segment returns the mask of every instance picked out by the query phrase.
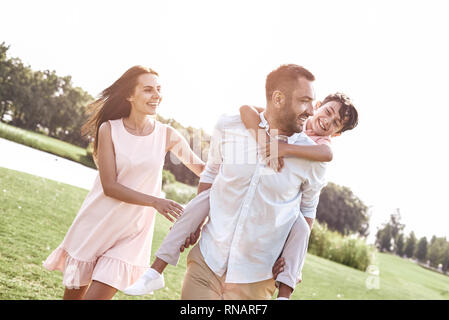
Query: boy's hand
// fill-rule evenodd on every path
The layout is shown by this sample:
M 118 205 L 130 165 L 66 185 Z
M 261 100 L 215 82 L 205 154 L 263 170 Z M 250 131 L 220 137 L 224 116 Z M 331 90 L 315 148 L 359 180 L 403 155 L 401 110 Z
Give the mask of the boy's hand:
M 288 147 L 288 143 L 287 143 L 280 141 L 271 141 L 273 142 L 268 142 L 264 145 L 259 146 L 259 152 L 265 159 L 269 159 L 281 157 L 287 155 Z
M 280 172 L 281 170 L 284 166 L 284 162 L 283 157 L 278 157 L 280 158 L 275 158 L 267 161 L 267 165 L 277 172 Z
M 180 251 L 181 253 L 184 252 L 185 249 L 190 247 L 190 245 L 194 245 L 197 241 L 199 237 L 199 235 L 197 235 L 198 231 L 198 228 L 197 231 L 195 233 L 191 233 L 190 236 L 191 237 L 186 238 L 185 242 L 182 246 L 181 244 Z
M 278 150 L 277 153 L 278 157 L 282 157 L 286 155 L 287 155 L 287 151 L 288 143 L 283 142 L 281 141 L 277 141 L 277 146 Z
M 206 217 L 200 224 L 195 232 L 190 234 L 190 236 L 186 238 L 185 242 L 182 246 L 181 244 L 180 250 L 181 254 L 186 248 L 188 248 L 192 245 L 196 244 L 200 236 L 202 228 L 204 224 L 208 217 Z
M 288 144 L 284 142 L 280 141 L 275 141 L 271 142 L 267 142 L 264 146 L 259 146 L 259 152 L 262 156 L 267 165 L 277 172 L 280 172 L 283 167 L 284 167 L 284 163 L 283 156 L 287 154 L 287 148 Z
M 280 273 L 284 271 L 285 260 L 282 256 L 281 258 L 280 256 L 273 266 L 272 270 L 273 276 L 274 281 Z
M 284 271 L 285 259 L 281 256 L 275 263 L 272 269 L 273 277 L 274 281 L 280 273 Z M 281 282 L 280 281 L 279 286 L 278 298 L 281 297 L 285 298 L 290 299 L 292 292 L 293 292 L 293 288 L 291 288 L 287 285 Z

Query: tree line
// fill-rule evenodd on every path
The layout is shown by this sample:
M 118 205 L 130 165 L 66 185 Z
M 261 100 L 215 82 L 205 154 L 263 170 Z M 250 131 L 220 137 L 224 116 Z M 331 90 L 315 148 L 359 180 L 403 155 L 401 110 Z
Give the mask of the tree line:
M 388 222 L 384 223 L 382 227 L 377 230 L 376 237 L 376 244 L 380 251 L 393 253 L 399 256 L 408 258 L 415 259 L 422 263 L 441 270 L 446 273 L 449 268 L 449 241 L 447 241 L 446 237 L 437 237 L 434 235 L 429 241 L 425 236 L 418 239 L 412 230 L 408 236 L 403 233 L 405 226 L 406 225 L 401 223 L 401 218 L 400 211 L 398 208 L 395 213 L 391 214 Z
M 21 128 L 42 133 L 87 149 L 87 156 L 92 152 L 90 137 L 82 137 L 80 128 L 87 118 L 86 109 L 87 105 L 95 99 L 81 88 L 74 86 L 70 76 L 59 77 L 55 71 L 35 71 L 29 66 L 24 65 L 20 59 L 8 57 L 7 52 L 9 48 L 3 41 L 0 45 L 0 120 Z M 330 183 L 322 191 L 316 217 L 320 222 L 325 223 L 329 229 L 339 232 L 343 235 L 356 234 L 367 237 L 369 224 L 369 218 L 366 207 L 361 200 L 356 197 L 349 188 Z M 158 115 L 157 120 L 170 125 L 181 133 L 186 138 L 193 150 L 202 160 L 206 161 L 209 148 L 210 136 L 201 129 L 183 126 L 174 119 L 166 119 Z M 178 181 L 191 185 L 198 185 L 199 178 L 195 175 L 168 152 L 165 161 L 164 182 L 174 182 L 173 176 Z M 95 167 L 93 160 L 91 165 Z
M 0 120 L 9 119 L 12 125 L 33 131 L 44 132 L 50 136 L 84 147 L 89 143 L 82 137 L 79 129 L 84 120 L 84 108 L 93 99 L 87 92 L 78 87 L 74 87 L 70 76 L 60 77 L 53 71 L 33 71 L 30 66 L 25 66 L 19 58 L 7 58 L 7 52 L 9 48 L 4 42 L 0 44 Z

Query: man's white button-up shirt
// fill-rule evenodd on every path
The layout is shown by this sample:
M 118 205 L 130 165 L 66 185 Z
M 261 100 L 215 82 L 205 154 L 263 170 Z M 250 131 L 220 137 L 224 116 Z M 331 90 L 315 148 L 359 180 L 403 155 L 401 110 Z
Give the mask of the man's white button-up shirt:
M 284 158 L 284 167 L 278 174 L 260 161 L 257 152 L 257 143 L 243 124 L 239 115 L 233 116 L 222 116 L 217 123 L 211 141 L 207 165 L 200 178 L 200 182 L 213 183 L 210 194 L 210 217 L 208 223 L 204 226 L 199 244 L 201 252 L 207 264 L 220 277 L 226 272 L 226 283 L 252 283 L 272 278 L 272 267 L 282 250 L 290 230 L 298 215 L 302 213 L 306 217 L 315 218 L 320 192 L 325 183 L 325 164 L 298 158 Z M 315 144 L 305 133 L 296 133 L 289 138 L 287 142 L 302 145 L 310 145 Z

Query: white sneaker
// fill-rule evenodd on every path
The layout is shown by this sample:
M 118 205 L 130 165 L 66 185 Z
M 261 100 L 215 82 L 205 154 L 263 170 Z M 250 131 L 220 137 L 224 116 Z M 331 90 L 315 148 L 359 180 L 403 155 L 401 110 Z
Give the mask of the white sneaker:
M 163 288 L 165 285 L 164 278 L 162 274 L 158 274 L 156 275 L 152 274 L 148 275 L 148 271 L 144 275 L 137 280 L 134 284 L 128 287 L 123 291 L 125 294 L 134 296 L 138 295 L 153 294 L 153 291 Z

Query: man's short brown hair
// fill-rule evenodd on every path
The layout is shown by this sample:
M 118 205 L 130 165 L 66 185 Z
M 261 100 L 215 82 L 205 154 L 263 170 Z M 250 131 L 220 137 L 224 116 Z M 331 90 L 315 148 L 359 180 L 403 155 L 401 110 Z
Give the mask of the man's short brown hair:
M 292 90 L 292 84 L 296 83 L 296 82 L 299 77 L 303 77 L 310 81 L 314 81 L 315 79 L 314 75 L 309 71 L 303 67 L 295 64 L 285 64 L 276 69 L 269 73 L 266 79 L 266 96 L 267 100 L 270 100 L 274 91 L 277 90 L 282 90 L 286 95 L 290 95 Z
M 341 133 L 348 130 L 351 130 L 357 126 L 358 122 L 358 113 L 356 109 L 348 96 L 343 93 L 336 92 L 338 93 L 328 95 L 323 101 L 322 106 L 328 102 L 333 101 L 340 103 L 341 107 L 339 111 L 339 114 L 343 124 L 343 128 L 337 133 Z

